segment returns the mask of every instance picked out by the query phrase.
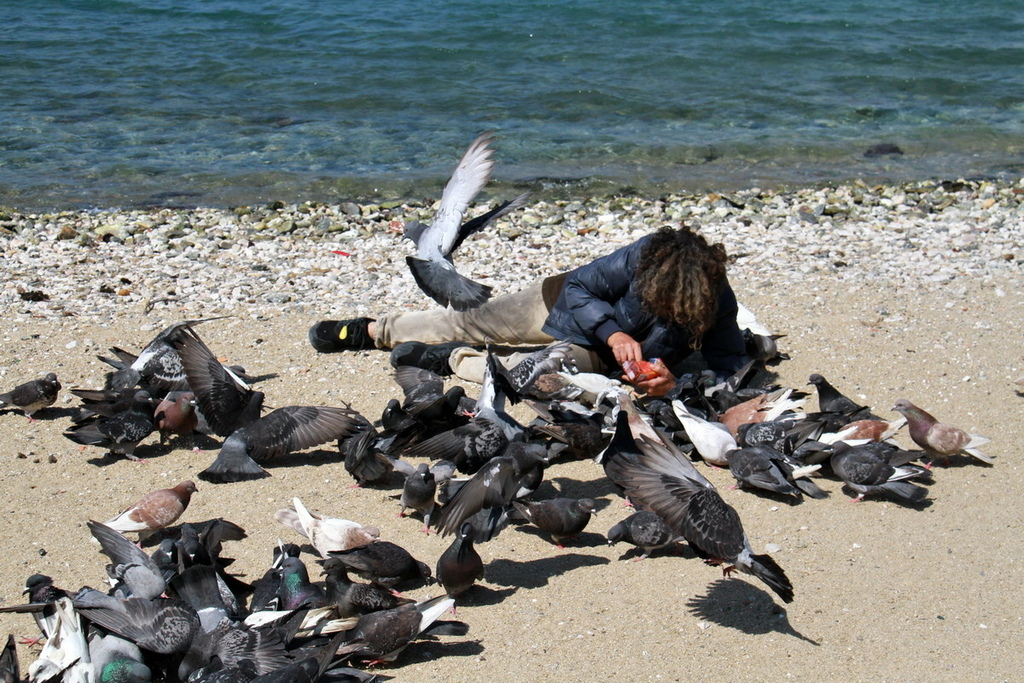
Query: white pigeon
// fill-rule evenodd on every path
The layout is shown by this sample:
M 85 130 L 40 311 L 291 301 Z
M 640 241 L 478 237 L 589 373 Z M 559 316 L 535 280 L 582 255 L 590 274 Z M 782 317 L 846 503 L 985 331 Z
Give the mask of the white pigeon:
M 735 440 L 724 425 L 707 421 L 689 412 L 683 403 L 675 399 L 672 403 L 674 413 L 682 423 L 688 437 L 703 460 L 709 464 L 724 468 L 728 467 L 728 453 L 739 448 Z
M 294 510 L 288 509 L 279 510 L 275 515 L 277 521 L 309 539 L 311 544 L 321 556 L 326 557 L 329 552 L 348 550 L 352 548 L 365 546 L 378 540 L 379 530 L 374 527 L 365 526 L 353 521 L 310 513 L 297 497 L 293 497 Z

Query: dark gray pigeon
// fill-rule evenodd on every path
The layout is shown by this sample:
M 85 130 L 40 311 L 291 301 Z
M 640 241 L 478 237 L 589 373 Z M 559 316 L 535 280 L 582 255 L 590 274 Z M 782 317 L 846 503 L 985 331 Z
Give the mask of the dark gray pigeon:
M 768 446 L 758 445 L 738 449 L 727 453 L 727 458 L 730 471 L 737 482 L 737 486 L 759 489 L 783 495 L 793 496 L 800 500 L 803 492 L 792 481 L 794 477 L 804 477 L 812 471 L 816 471 L 820 466 L 814 465 L 796 470 L 786 464 L 783 454 Z
M 905 501 L 915 503 L 922 501 L 927 497 L 928 490 L 905 480 L 931 476 L 930 472 L 923 467 L 909 464 L 910 459 L 916 457 L 916 453 L 902 451 L 885 443 L 874 443 L 852 446 L 845 442 L 840 442 L 834 445 L 830 461 L 833 471 L 847 486 L 858 494 L 853 500 L 860 501 L 868 494 L 888 492 Z
M 461 622 L 438 622 L 439 617 L 453 606 L 454 601 L 445 595 L 414 604 L 404 605 L 395 609 L 371 613 L 361 617 L 358 624 L 349 634 L 351 641 L 338 649 L 338 654 L 366 660 L 373 664 L 394 661 L 405 648 L 421 635 L 466 635 L 469 626 Z
M 20 683 L 21 679 L 19 663 L 16 648 L 15 639 L 13 634 L 9 634 L 7 641 L 0 655 L 0 683 Z
M 90 658 L 96 676 L 95 680 L 101 683 L 150 683 L 153 675 L 149 667 L 144 663 L 142 651 L 135 643 L 111 634 L 104 635 L 97 629 L 90 629 L 88 639 Z
M 483 510 L 501 510 L 519 495 L 525 482 L 535 488 L 534 480 L 538 471 L 542 471 L 546 463 L 538 454 L 536 449 L 524 448 L 514 448 L 508 454 L 494 457 L 458 489 L 442 509 L 432 526 L 444 536 L 455 533 L 464 522 Z M 486 541 L 501 528 L 477 529 L 476 542 Z
M 270 476 L 258 463 L 265 462 L 277 457 L 339 439 L 355 432 L 360 422 L 358 414 L 348 408 L 335 407 L 285 406 L 236 430 L 225 440 L 215 461 L 198 476 L 202 479 L 216 483 L 235 482 L 262 478 Z
M 515 397 L 514 390 L 509 383 L 506 371 L 493 353 L 488 352 L 483 380 L 473 416 L 467 424 L 434 436 L 407 449 L 404 454 L 410 457 L 424 457 L 434 460 L 444 459 L 454 463 L 459 471 L 466 474 L 472 474 L 476 472 L 494 457 L 501 454 L 511 441 L 523 441 L 526 436 L 526 429 L 505 410 L 505 401 Z
M 817 391 L 820 411 L 826 413 L 838 413 L 848 417 L 852 420 L 869 419 L 881 419 L 871 413 L 869 408 L 858 404 L 843 394 L 830 383 L 820 374 L 815 373 L 810 376 L 808 382 L 816 387 Z
M 723 571 L 726 575 L 735 569 L 752 575 L 763 581 L 786 603 L 793 601 L 793 588 L 786 574 L 770 555 L 754 554 L 737 512 L 724 501 L 711 483 L 701 475 L 687 458 L 664 442 L 656 441 L 645 435 L 633 438 L 625 411 L 621 411 L 617 419 L 616 432 L 605 454 L 605 471 L 639 508 L 653 511 L 676 533 L 686 539 L 696 554 L 708 564 L 715 566 L 727 564 Z
M 443 307 L 450 307 L 457 311 L 465 311 L 479 306 L 490 297 L 491 288 L 473 281 L 457 272 L 450 256 L 468 236 L 482 229 L 491 221 L 521 206 L 528 195 L 522 195 L 463 225 L 462 220 L 469 204 L 488 182 L 493 165 L 491 144 L 494 140 L 492 133 L 484 133 L 476 138 L 466 151 L 444 189 L 438 210 L 428 226 L 414 220 L 405 225 L 405 236 L 416 244 L 417 254 L 406 259 L 416 283 L 424 293 Z
M 305 565 L 301 559 L 293 557 L 285 557 L 282 563 L 282 580 L 279 592 L 281 610 L 290 610 L 302 608 L 317 608 L 326 605 L 326 597 L 324 589 L 311 582 Z
M 612 544 L 622 541 L 633 545 L 641 549 L 643 553 L 635 560 L 641 560 L 647 558 L 656 550 L 665 547 L 682 539 L 670 529 L 658 515 L 648 510 L 639 510 L 611 528 L 607 534 L 608 543 Z
M 155 428 L 153 413 L 153 400 L 147 392 L 141 390 L 136 392 L 131 403 L 127 409 L 107 417 L 99 416 L 91 420 L 74 425 L 64 432 L 65 437 L 79 444 L 103 447 L 113 454 L 122 454 L 131 460 L 140 460 L 133 454 L 139 443 L 152 433 Z
M 21 410 L 31 421 L 35 421 L 34 414 L 39 411 L 54 404 L 62 387 L 55 373 L 51 372 L 40 378 L 20 384 L 10 391 L 0 394 L 0 410 L 11 409 Z
M 512 502 L 513 507 L 529 522 L 544 531 L 548 532 L 557 546 L 564 549 L 563 541 L 576 536 L 583 531 L 593 514 L 597 512 L 594 500 L 589 498 L 575 499 L 557 498 L 549 500 L 539 501 Z
M 326 577 L 325 583 L 327 604 L 336 606 L 337 617 L 342 618 L 358 616 L 372 612 L 392 609 L 401 605 L 413 603 L 415 601 L 395 595 L 392 591 L 377 585 L 353 582 L 348 575 L 348 566 L 339 558 L 331 557 L 323 561 L 323 570 Z
M 436 566 L 435 577 L 444 589 L 448 596 L 455 597 L 471 587 L 475 582 L 484 578 L 484 568 L 482 559 L 473 546 L 473 525 L 465 521 L 460 528 L 454 540 L 439 558 Z
M 417 560 L 402 547 L 387 541 L 379 541 L 368 545 L 344 551 L 331 552 L 330 557 L 334 558 L 354 573 L 375 584 L 387 588 L 408 584 L 422 584 L 431 577 L 431 570 L 427 565 Z

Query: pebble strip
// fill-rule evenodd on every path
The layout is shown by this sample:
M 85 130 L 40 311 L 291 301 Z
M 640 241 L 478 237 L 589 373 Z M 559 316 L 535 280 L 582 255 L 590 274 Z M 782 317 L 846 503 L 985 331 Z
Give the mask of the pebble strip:
M 0 208 L 0 246 L 3 250 L 1 304 L 9 320 L 71 316 L 79 320 L 109 321 L 122 312 L 148 312 L 178 318 L 231 314 L 259 319 L 293 312 L 331 318 L 428 308 L 432 304 L 416 287 L 403 258 L 415 249 L 401 234 L 406 220 L 431 218 L 432 208 L 427 202 L 395 202 L 376 204 L 276 204 L 228 209 L 160 209 L 23 214 Z M 619 196 L 604 199 L 534 202 L 468 240 L 454 256 L 460 272 L 493 286 L 495 294 L 514 291 L 538 277 L 581 265 L 662 226 L 686 223 L 699 228 L 711 241 L 723 241 L 734 260 L 729 278 L 743 287 L 783 291 L 823 276 L 891 287 L 929 287 L 963 278 L 986 283 L 1020 277 L 1024 261 L 1024 179 L 1014 183 L 965 180 L 870 187 L 860 182 L 829 188 L 774 192 L 751 189 L 732 194 L 674 195 L 658 198 Z M 470 216 L 484 210 L 476 204 Z

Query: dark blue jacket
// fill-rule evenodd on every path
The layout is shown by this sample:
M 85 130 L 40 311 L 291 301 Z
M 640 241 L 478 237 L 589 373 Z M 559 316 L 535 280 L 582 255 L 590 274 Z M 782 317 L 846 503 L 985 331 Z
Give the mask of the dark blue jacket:
M 649 238 L 644 237 L 567 274 L 562 289 L 549 314 L 542 329 L 550 336 L 594 349 L 611 368 L 618 367 L 607 345 L 607 338 L 618 330 L 627 333 L 641 344 L 646 359 L 660 358 L 674 373 L 691 352 L 692 334 L 687 330 L 643 310 L 638 296 L 633 287 L 633 274 L 643 246 Z M 703 337 L 700 350 L 709 368 L 720 375 L 733 373 L 749 360 L 745 353 L 744 342 L 736 321 L 737 301 L 728 282 L 724 282 L 719 296 L 716 321 Z

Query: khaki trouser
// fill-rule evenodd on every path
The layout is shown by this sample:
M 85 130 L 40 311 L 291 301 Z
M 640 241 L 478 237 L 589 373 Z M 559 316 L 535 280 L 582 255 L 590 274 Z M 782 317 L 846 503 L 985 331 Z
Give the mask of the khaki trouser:
M 457 341 L 479 346 L 490 344 L 502 347 L 542 347 L 556 340 L 541 329 L 564 278 L 557 276 L 536 281 L 518 292 L 495 297 L 477 308 L 462 312 L 446 309 L 390 314 L 376 320 L 375 343 L 378 348 L 392 348 L 401 342 L 416 341 L 432 344 Z M 480 383 L 483 379 L 486 352 L 467 347 L 454 349 L 449 358 L 449 364 L 456 376 L 464 380 Z M 606 368 L 594 352 L 574 345 L 572 350 L 580 372 L 601 372 Z M 505 366 L 513 366 L 529 352 L 504 349 L 496 350 Z

